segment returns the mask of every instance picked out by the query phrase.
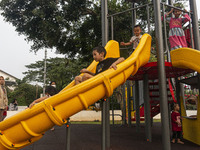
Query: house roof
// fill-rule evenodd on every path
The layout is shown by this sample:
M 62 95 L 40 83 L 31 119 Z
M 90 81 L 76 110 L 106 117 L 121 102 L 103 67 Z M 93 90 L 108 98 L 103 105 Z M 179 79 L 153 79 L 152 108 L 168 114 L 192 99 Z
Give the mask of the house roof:
M 15 79 L 19 79 L 18 78 L 4 71 L 0 69 L 0 73 L 1 72 L 9 76 L 10 76 Z

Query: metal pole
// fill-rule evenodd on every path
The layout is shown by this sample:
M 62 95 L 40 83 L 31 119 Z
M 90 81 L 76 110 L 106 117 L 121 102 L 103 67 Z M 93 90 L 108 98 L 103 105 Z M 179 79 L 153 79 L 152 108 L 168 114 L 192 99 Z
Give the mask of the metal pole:
M 105 46 L 108 40 L 108 21 L 107 17 L 108 11 L 107 4 L 107 0 L 101 0 L 101 15 L 102 19 L 101 17 L 102 23 L 102 46 Z
M 102 112 L 102 150 L 106 150 L 106 102 L 104 99 L 103 103 Z
M 101 0 L 101 12 L 102 34 L 102 46 L 105 46 L 108 40 L 108 21 L 107 17 L 108 13 L 107 0 Z M 107 113 L 107 105 L 108 101 L 104 101 L 106 102 L 103 102 L 102 119 L 102 150 L 106 150 L 107 143 L 106 143 L 108 139 L 107 138 L 107 134 L 108 136 L 107 132 L 108 132 L 106 127 L 107 127 L 106 123 L 107 123 L 106 115 L 109 115 L 105 113 Z
M 110 115 L 108 107 L 109 107 L 109 101 L 106 99 L 105 98 L 103 102 L 102 113 L 102 150 L 105 150 L 110 147 L 110 121 L 109 119 Z
M 191 45 L 193 49 L 194 47 L 194 42 L 193 37 L 192 24 L 190 19 L 189 23 L 189 27 L 190 33 Z M 190 18 L 191 17 L 191 13 L 189 13 Z
M 106 148 L 109 148 L 110 146 L 110 101 L 111 100 L 107 99 L 106 106 Z
M 113 16 L 111 16 L 111 38 L 113 41 L 114 37 L 114 28 L 113 24 L 114 20 Z
M 200 44 L 199 40 L 200 42 L 199 33 L 198 18 L 197 12 L 196 1 L 197 0 L 190 0 L 190 8 L 192 11 L 193 12 L 192 17 L 193 32 L 194 39 L 194 43 L 195 49 L 200 50 Z
M 114 100 L 112 100 L 112 123 L 114 126 Z
M 70 150 L 70 126 L 71 128 L 70 118 L 67 119 L 66 128 L 66 150 Z
M 133 29 L 135 25 L 136 23 L 136 10 L 134 10 L 136 9 L 132 10 L 132 28 Z M 135 3 L 133 1 L 132 6 L 132 8 L 135 8 Z M 133 30 L 132 31 L 133 36 L 134 34 Z
M 173 5 L 173 1 L 172 0 L 168 0 L 169 5 Z
M 144 102 L 145 118 L 145 126 L 146 138 L 148 142 L 152 142 L 151 129 L 151 118 L 150 105 L 149 90 L 148 78 L 148 74 L 144 74 L 144 82 L 143 86 L 144 92 Z
M 165 51 L 167 52 L 167 56 L 168 62 L 171 62 L 169 50 L 168 46 L 167 37 L 167 33 L 166 24 L 165 11 L 165 6 L 163 2 L 162 6 L 163 10 L 163 17 L 164 31 L 164 37 L 165 41 L 164 39 L 165 47 Z
M 158 60 L 158 66 L 159 84 L 160 101 L 161 105 L 161 114 L 162 132 L 162 144 L 163 150 L 169 150 L 171 149 L 170 142 L 170 133 L 169 124 L 168 107 L 166 83 L 165 64 L 164 58 L 163 43 L 162 26 L 161 22 L 160 5 L 160 1 L 156 0 L 153 0 L 154 8 L 155 21 L 156 35 L 157 54 Z
M 180 96 L 182 97 L 184 106 L 185 108 L 185 104 L 184 93 L 184 84 L 182 83 L 180 83 Z M 181 104 L 179 100 L 178 104 L 179 102 L 179 106 L 181 106 Z M 181 107 L 180 108 L 180 114 L 181 112 Z
M 176 90 L 176 99 L 178 104 L 180 104 L 180 86 L 178 78 L 175 78 Z
M 135 81 L 135 104 L 136 110 L 135 108 L 136 112 L 136 131 L 139 132 L 140 132 L 140 112 L 139 97 L 139 85 L 138 81 Z
M 148 3 L 146 7 L 147 11 L 147 17 L 148 29 L 148 34 L 150 34 L 150 14 L 149 9 L 149 5 Z
M 46 83 L 46 64 L 47 54 L 47 50 L 45 48 L 45 52 L 44 65 L 44 76 L 43 89 L 43 97 L 45 95 L 45 91 Z
M 128 79 L 127 84 L 127 102 L 128 116 L 128 126 L 131 127 L 131 105 L 130 92 L 130 82 Z
M 125 125 L 127 124 L 126 119 L 126 96 L 125 89 L 125 85 L 124 83 L 122 87 L 123 89 L 122 88 L 123 96 L 123 103 L 122 116 L 122 124 Z

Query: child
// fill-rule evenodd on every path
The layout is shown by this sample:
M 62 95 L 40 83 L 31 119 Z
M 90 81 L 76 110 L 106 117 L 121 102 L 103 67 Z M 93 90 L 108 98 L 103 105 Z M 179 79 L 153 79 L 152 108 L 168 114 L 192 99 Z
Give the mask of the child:
M 75 83 L 76 85 L 90 78 L 91 78 L 96 75 L 108 69 L 114 68 L 116 71 L 117 67 L 116 65 L 122 62 L 123 60 L 124 62 L 124 58 L 123 57 L 117 58 L 109 58 L 105 59 L 106 53 L 106 51 L 104 47 L 100 46 L 93 48 L 93 57 L 96 62 L 99 62 L 96 68 L 96 73 L 93 73 L 87 70 L 88 69 L 83 69 L 79 72 L 84 73 L 83 76 L 76 76 L 75 79 Z
M 172 13 L 172 11 L 175 17 L 174 18 L 170 17 L 168 17 L 167 16 L 166 21 L 169 22 L 169 28 L 170 26 L 169 35 L 169 41 L 171 46 L 171 50 L 172 50 L 183 47 L 187 47 L 187 44 L 184 32 L 182 28 L 182 24 L 188 22 L 186 21 L 190 21 L 190 18 L 188 14 L 187 13 L 183 14 L 183 15 L 182 19 L 180 16 L 182 13 L 182 11 L 175 9 L 171 9 L 171 11 L 166 14 L 165 17 Z M 186 9 L 185 12 L 187 12 Z
M 130 40 L 130 41 L 126 43 L 122 42 L 119 44 L 123 46 L 131 45 L 133 42 L 133 52 L 135 50 L 139 43 L 142 36 L 141 33 L 141 29 L 140 25 L 135 25 L 133 29 L 134 35 Z
M 56 94 L 57 94 L 57 92 L 55 88 L 56 87 L 51 86 L 47 86 L 45 90 L 45 96 L 37 99 L 32 102 L 29 106 L 29 108 L 32 108 L 35 104 L 45 100 L 46 99 Z M 55 130 L 54 126 L 52 129 L 51 127 L 51 131 L 54 131 Z
M 37 99 L 32 102 L 29 106 L 29 108 L 32 108 L 35 104 L 40 102 L 50 97 L 51 96 L 55 95 L 56 93 L 56 89 L 52 86 L 47 86 L 45 90 L 45 96 Z
M 17 107 L 18 103 L 16 99 L 15 99 L 10 103 L 9 108 L 9 110 L 12 111 L 17 111 L 18 109 L 18 105 Z
M 181 136 L 182 127 L 181 122 L 181 117 L 179 111 L 180 108 L 178 104 L 174 104 L 173 109 L 173 111 L 171 115 L 172 131 L 173 132 L 172 139 L 172 143 L 175 143 L 176 137 L 177 139 L 177 143 L 183 144 L 185 143 L 180 140 Z

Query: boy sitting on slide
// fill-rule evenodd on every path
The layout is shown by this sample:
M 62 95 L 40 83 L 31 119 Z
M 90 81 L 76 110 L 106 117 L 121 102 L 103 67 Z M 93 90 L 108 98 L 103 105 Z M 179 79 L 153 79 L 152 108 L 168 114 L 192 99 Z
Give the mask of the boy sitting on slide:
M 79 72 L 84 73 L 83 76 L 76 76 L 75 79 L 75 83 L 76 85 L 86 80 L 91 78 L 96 75 L 108 69 L 114 68 L 116 71 L 117 67 L 116 65 L 122 62 L 123 60 L 124 62 L 124 58 L 123 57 L 115 58 L 106 58 L 105 60 L 106 52 L 106 51 L 104 47 L 102 46 L 98 46 L 93 49 L 93 57 L 96 62 L 99 62 L 96 68 L 96 73 L 93 73 L 91 72 L 86 69 L 83 69 Z

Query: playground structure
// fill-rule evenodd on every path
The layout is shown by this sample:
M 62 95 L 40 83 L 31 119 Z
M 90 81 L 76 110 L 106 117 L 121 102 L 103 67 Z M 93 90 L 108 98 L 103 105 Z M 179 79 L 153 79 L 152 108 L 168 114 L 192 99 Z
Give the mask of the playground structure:
M 158 79 L 160 107 L 161 113 L 163 150 L 170 150 L 169 110 L 168 106 L 166 78 L 176 78 L 177 86 L 177 100 L 180 104 L 180 88 L 178 88 L 179 82 L 176 77 L 178 77 L 184 74 L 178 73 L 174 76 L 167 76 L 165 64 L 168 64 L 169 70 L 174 67 L 183 67 L 188 69 L 180 69 L 180 72 L 189 73 L 194 71 L 198 71 L 199 67 L 192 67 L 194 62 L 187 66 L 187 57 L 181 58 L 172 54 L 177 60 L 172 57 L 172 63 L 165 63 L 164 57 L 164 51 L 161 24 L 160 5 L 160 1 L 153 0 L 156 27 L 157 53 L 158 62 L 151 66 L 147 64 L 150 56 L 151 38 L 148 34 L 144 34 L 138 46 L 131 56 L 118 65 L 118 69 L 115 71 L 112 69 L 104 72 L 78 85 L 74 86 L 74 81 L 65 88 L 58 94 L 38 104 L 31 109 L 28 109 L 0 123 L 0 150 L 14 149 L 18 149 L 30 144 L 40 139 L 45 132 L 55 125 L 59 125 L 68 124 L 68 118 L 72 115 L 87 107 L 102 98 L 108 97 L 112 95 L 114 89 L 125 82 L 130 77 L 128 76 L 136 74 L 135 83 L 135 91 L 136 123 L 137 130 L 139 129 L 140 123 L 139 88 L 139 80 L 143 80 L 144 106 L 146 133 L 146 137 L 147 141 L 151 142 L 151 121 L 150 110 L 149 83 L 150 77 L 149 69 L 155 68 L 158 66 L 157 72 L 154 74 L 154 78 Z M 108 20 L 107 15 L 108 13 L 106 0 L 102 0 L 102 44 L 108 52 L 107 57 L 119 57 L 119 46 L 117 42 L 112 40 L 106 45 L 108 38 Z M 185 138 L 198 144 L 200 142 L 196 139 L 199 129 L 199 119 L 198 116 L 195 120 L 186 118 L 183 119 L 183 129 Z M 102 133 L 102 149 L 104 150 L 110 146 L 109 135 L 109 101 L 103 102 L 102 119 L 103 130 Z M 192 27 L 194 31 L 194 48 L 200 50 L 199 40 L 198 25 L 196 10 L 195 0 L 190 0 L 191 9 L 193 13 L 192 16 Z M 98 63 L 94 62 L 87 69 L 94 72 L 96 64 Z M 129 108 L 128 119 L 128 125 L 131 126 L 131 114 Z M 189 131 L 188 129 L 192 122 L 196 121 L 193 125 L 194 132 Z M 188 54 L 195 52 L 198 56 L 200 52 L 192 49 Z M 140 77 L 136 75 L 142 70 L 144 69 Z M 184 106 L 182 105 L 182 115 L 184 115 Z M 133 8 L 128 11 L 132 11 L 139 8 Z M 178 49 L 183 52 L 187 49 Z M 192 59 L 197 58 L 194 54 Z M 198 106 L 198 113 L 200 112 L 199 105 Z M 173 7 L 171 3 L 169 7 Z M 130 89 L 126 90 L 130 93 Z M 112 31 L 112 37 L 114 35 Z M 137 70 L 142 67 L 139 71 Z
M 141 116 L 145 116 L 146 132 L 146 140 L 151 142 L 151 127 L 152 117 L 157 113 L 161 112 L 162 131 L 163 149 L 170 149 L 170 135 L 169 128 L 170 112 L 171 112 L 168 99 L 167 88 L 166 82 L 167 78 L 174 78 L 176 82 L 176 100 L 174 97 L 173 100 L 180 104 L 180 98 L 183 92 L 183 88 L 181 88 L 181 84 L 182 80 L 179 80 L 180 77 L 189 73 L 198 72 L 198 68 L 199 62 L 192 62 L 190 65 L 190 60 L 199 58 L 193 56 L 195 52 L 198 57 L 200 48 L 199 40 L 198 19 L 197 20 L 196 4 L 195 0 L 190 0 L 191 13 L 189 13 L 192 19 L 189 23 L 189 29 L 186 30 L 190 32 L 190 39 L 191 41 L 190 46 L 196 50 L 192 49 L 188 52 L 184 49 L 180 49 L 177 51 L 182 51 L 181 55 L 177 57 L 178 55 L 172 59 L 172 64 L 171 62 L 169 50 L 167 40 L 166 24 L 165 17 L 163 22 L 164 34 L 164 43 L 163 41 L 162 26 L 160 18 L 161 18 L 160 12 L 161 10 L 160 5 L 162 5 L 162 14 L 164 17 L 165 10 L 165 6 L 172 8 L 176 8 L 172 6 L 172 1 L 169 1 L 169 5 L 162 3 L 158 1 L 153 1 L 156 27 L 156 31 L 157 54 L 158 62 L 150 63 L 147 64 L 141 68 L 139 70 L 134 77 L 128 78 L 135 81 L 135 98 L 131 98 L 130 93 L 129 83 L 127 83 L 128 99 L 127 105 L 128 107 L 128 125 L 131 126 L 132 115 L 131 114 L 131 104 L 130 100 L 134 99 L 135 108 L 134 115 L 134 120 L 136 120 L 136 126 L 139 133 Z M 188 140 L 200 145 L 197 139 L 199 131 L 198 125 L 198 121 L 195 122 L 195 125 L 189 125 L 193 123 L 183 113 L 184 118 L 183 121 L 183 137 Z M 111 15 L 109 15 L 111 22 L 111 31 L 112 39 L 114 39 L 113 23 L 114 17 L 118 15 L 126 12 L 132 10 L 133 12 L 133 23 L 136 23 L 136 10 L 141 8 L 146 7 L 148 27 L 148 33 L 150 33 L 149 10 L 149 6 L 153 4 L 147 4 L 142 6 L 134 7 L 134 3 L 133 4 L 133 8 L 128 10 Z M 158 92 L 158 89 L 151 89 L 147 88 L 153 83 L 147 81 L 150 80 L 157 80 L 157 84 L 159 83 L 159 95 L 153 95 L 153 97 L 157 97 L 161 101 L 156 101 L 152 100 L 152 93 Z M 164 57 L 164 53 L 167 53 L 168 62 L 165 62 Z M 143 99 L 144 107 L 140 107 L 141 99 Z M 184 109 L 185 105 L 181 105 L 181 109 L 184 113 L 185 107 Z M 169 88 L 170 94 L 171 92 L 173 96 L 172 88 Z M 139 85 L 141 80 L 143 80 L 143 85 Z M 133 2 L 137 2 L 133 0 L 127 0 Z M 194 127 L 193 131 L 189 130 Z M 140 96 L 142 92 L 144 96 Z M 177 61 L 179 64 L 175 65 Z M 198 89 L 199 89 L 199 84 L 197 85 Z M 198 109 L 197 115 L 200 110 Z M 182 59 L 180 56 L 184 56 Z M 143 90 L 141 93 L 141 88 Z M 132 27 L 135 25 L 133 24 Z M 173 53 L 174 51 L 170 52 Z
M 118 65 L 118 69 L 115 71 L 114 69 L 110 69 L 78 85 L 74 86 L 74 81 L 65 88 L 58 94 L 49 98 L 30 109 L 27 109 L 4 121 L 0 123 L 1 134 L 0 139 L 1 142 L 0 147 L 1 150 L 12 149 L 18 149 L 30 144 L 35 141 L 39 140 L 43 136 L 44 132 L 52 128 L 55 124 L 60 126 L 67 123 L 67 118 L 83 109 L 87 109 L 89 105 L 90 105 L 102 98 L 111 96 L 114 89 L 120 85 L 124 83 L 131 74 L 133 75 L 137 72 L 138 68 L 142 66 L 148 62 L 150 55 L 151 39 L 150 35 L 147 34 L 143 36 L 137 49 L 130 57 L 123 62 Z M 110 41 L 105 48 L 108 53 L 107 57 L 119 57 L 119 47 L 118 42 L 114 41 Z M 94 61 L 88 68 L 91 72 L 96 67 L 97 63 Z

